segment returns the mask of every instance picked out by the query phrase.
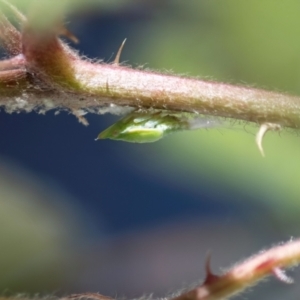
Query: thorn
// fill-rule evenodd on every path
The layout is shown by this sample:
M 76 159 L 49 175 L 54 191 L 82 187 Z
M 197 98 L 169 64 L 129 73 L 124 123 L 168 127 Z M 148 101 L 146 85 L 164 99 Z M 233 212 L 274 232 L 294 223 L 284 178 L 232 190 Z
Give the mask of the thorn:
M 281 128 L 282 127 L 278 124 L 270 123 L 264 123 L 260 126 L 259 130 L 256 135 L 256 143 L 260 152 L 263 157 L 265 157 L 264 151 L 262 146 L 262 142 L 263 138 L 267 131 L 272 130 L 280 130 Z
M 285 274 L 284 270 L 280 269 L 282 268 L 276 267 L 272 269 L 272 272 L 275 277 L 279 280 L 287 284 L 291 284 L 294 283 L 294 280 L 290 277 Z
M 211 253 L 209 252 L 206 259 L 205 266 L 206 277 L 203 283 L 204 284 L 208 285 L 212 283 L 221 277 L 212 273 L 211 268 Z
M 66 37 L 70 40 L 76 44 L 80 42 L 79 41 L 77 37 L 62 24 L 59 25 L 58 34 L 61 35 L 62 35 Z
M 125 38 L 120 47 L 118 51 L 114 60 L 113 64 L 118 66 L 120 62 L 120 58 L 121 54 L 122 51 L 124 46 L 127 39 L 128 38 Z

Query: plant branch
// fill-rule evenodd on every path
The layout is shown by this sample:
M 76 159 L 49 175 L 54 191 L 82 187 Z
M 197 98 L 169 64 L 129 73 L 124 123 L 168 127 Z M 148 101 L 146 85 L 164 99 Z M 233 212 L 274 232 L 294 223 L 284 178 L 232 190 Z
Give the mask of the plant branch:
M 210 269 L 210 256 L 206 262 L 206 277 L 203 283 L 190 290 L 178 293 L 177 295 L 163 298 L 156 300 L 216 300 L 227 299 L 237 294 L 254 285 L 267 276 L 273 275 L 279 280 L 290 285 L 293 281 L 284 273 L 283 268 L 287 268 L 295 266 L 300 263 L 300 239 L 290 241 L 261 252 L 237 264 L 221 275 L 213 275 Z M 39 298 L 32 298 L 36 300 L 114 300 L 114 299 L 100 294 L 90 293 L 85 293 L 83 294 L 76 294 L 60 298 L 53 297 Z M 143 296 L 141 299 L 146 300 L 153 300 L 156 298 Z M 18 300 L 30 300 L 30 298 L 17 296 Z M 4 298 L 1 300 L 14 300 L 13 298 L 9 299 Z
M 22 32 L 18 31 L 0 11 L 0 40 L 4 48 L 12 57 L 6 60 L 0 61 L 0 105 L 8 112 L 30 111 L 34 110 L 43 111 L 62 108 L 70 110 L 84 123 L 82 116 L 83 110 L 103 114 L 103 108 L 110 107 L 112 112 L 117 111 L 116 107 L 151 108 L 174 111 L 183 111 L 230 118 L 262 124 L 262 128 L 258 137 L 259 143 L 267 130 L 282 126 L 300 128 L 300 98 L 288 95 L 256 89 L 169 75 L 134 69 L 119 65 L 119 55 L 113 64 L 95 63 L 82 58 L 77 53 L 58 38 L 58 34 L 64 34 L 76 40 L 56 19 L 51 19 L 39 26 L 40 18 L 45 12 L 41 12 L 42 6 L 32 10 L 27 19 L 13 7 L 13 11 L 22 23 Z M 295 240 L 272 248 L 256 255 L 237 265 L 222 275 L 218 276 L 211 273 L 208 258 L 206 266 L 207 277 L 202 284 L 191 290 L 169 299 L 174 300 L 207 300 L 227 298 L 247 288 L 266 276 L 273 274 L 282 281 L 290 282 L 281 269 L 294 266 L 300 263 L 300 240 Z M 78 295 L 79 298 L 100 299 L 104 296 L 90 294 Z M 76 299 L 76 295 L 62 299 Z
M 292 267 L 298 265 L 300 262 L 300 238 L 274 247 L 266 251 L 262 251 L 256 255 L 255 255 L 240 263 L 238 263 L 222 275 L 218 276 L 211 273 L 209 265 L 209 259 L 207 260 L 206 271 L 207 275 L 203 284 L 172 299 L 173 300 L 201 300 L 226 299 L 234 295 L 243 291 L 248 287 L 252 286 L 265 277 L 273 274 L 278 279 L 286 283 L 292 283 L 292 279 L 286 276 L 282 268 Z
M 57 20 L 53 19 L 39 26 L 40 16 L 45 14 L 40 5 L 37 9 L 31 10 L 27 20 L 18 13 L 14 12 L 23 23 L 21 33 L 0 13 L 0 21 L 1 30 L 0 39 L 2 44 L 11 55 L 21 55 L 20 67 L 25 64 L 22 75 L 14 77 L 16 65 L 4 62 L 0 63 L 0 68 L 6 72 L 11 69 L 11 74 L 0 74 L 0 105 L 10 112 L 23 110 L 27 111 L 43 109 L 42 111 L 57 108 L 67 109 L 76 114 L 82 110 L 97 113 L 103 113 L 103 107 L 112 107 L 111 112 L 115 106 L 129 106 L 135 108 L 153 108 L 163 110 L 191 112 L 248 121 L 260 124 L 273 123 L 283 126 L 295 128 L 300 128 L 300 97 L 252 88 L 237 86 L 215 82 L 208 82 L 191 78 L 161 74 L 154 72 L 133 69 L 116 63 L 108 64 L 92 62 L 82 58 L 72 49 L 60 40 L 57 36 L 62 33 L 72 36 Z M 15 104 L 16 98 L 24 100 L 22 108 Z M 6 77 L 11 78 L 8 85 Z

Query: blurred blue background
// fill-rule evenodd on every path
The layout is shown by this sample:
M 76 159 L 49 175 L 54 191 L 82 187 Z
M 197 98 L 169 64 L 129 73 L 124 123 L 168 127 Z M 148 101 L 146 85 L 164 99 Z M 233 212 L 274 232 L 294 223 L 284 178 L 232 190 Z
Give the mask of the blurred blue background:
M 110 296 L 138 297 L 153 292 L 155 297 L 162 296 L 203 279 L 205 258 L 208 251 L 212 251 L 212 266 L 216 273 L 261 249 L 283 240 L 299 235 L 299 138 L 297 132 L 269 133 L 263 143 L 267 158 L 262 158 L 254 142 L 256 128 L 250 124 L 236 123 L 226 120 L 221 128 L 175 134 L 156 143 L 138 145 L 106 140 L 94 141 L 99 132 L 116 121 L 119 117 L 108 115 L 87 115 L 90 126 L 84 127 L 70 114 L 49 112 L 44 115 L 34 114 L 7 114 L 2 110 L 0 114 L 0 208 L 0 238 L 2 245 L 0 260 L 0 288 L 6 294 L 18 292 L 63 294 L 86 292 L 98 292 Z M 194 1 L 125 0 L 121 1 L 86 1 L 86 5 L 68 15 L 68 28 L 80 39 L 80 44 L 74 46 L 85 56 L 111 62 L 122 41 L 127 38 L 121 59 L 132 66 L 177 73 L 211 80 L 250 85 L 299 95 L 300 5 L 297 1 Z M 258 296 L 277 298 L 294 299 L 299 290 L 296 285 L 290 287 L 272 280 L 247 296 L 250 300 Z M 26 7 L 28 0 L 18 5 Z

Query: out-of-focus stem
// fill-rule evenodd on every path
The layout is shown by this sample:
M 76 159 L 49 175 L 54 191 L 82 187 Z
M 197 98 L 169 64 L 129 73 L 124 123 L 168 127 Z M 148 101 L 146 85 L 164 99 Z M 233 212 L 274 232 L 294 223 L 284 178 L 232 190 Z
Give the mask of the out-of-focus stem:
M 224 299 L 228 299 L 229 297 L 241 292 L 247 288 L 255 284 L 263 278 L 272 274 L 280 280 L 286 283 L 291 283 L 292 280 L 285 275 L 282 269 L 294 266 L 300 264 L 300 241 L 298 238 L 297 240 L 291 241 L 261 252 L 236 265 L 222 275 L 218 276 L 212 274 L 208 268 L 206 279 L 203 284 L 195 288 L 172 299 L 173 300 L 203 300 Z

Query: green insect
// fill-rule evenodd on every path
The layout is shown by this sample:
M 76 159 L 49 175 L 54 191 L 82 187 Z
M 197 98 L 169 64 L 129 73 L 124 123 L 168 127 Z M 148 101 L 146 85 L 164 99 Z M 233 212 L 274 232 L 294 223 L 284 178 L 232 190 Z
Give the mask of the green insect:
M 135 111 L 121 119 L 98 135 L 97 139 L 110 139 L 136 143 L 145 143 L 154 142 L 162 138 L 168 133 L 184 130 L 194 129 L 202 127 L 210 127 L 210 121 L 205 120 L 203 124 L 203 118 L 200 123 L 196 124 L 195 119 L 200 120 L 196 114 L 178 113 L 164 111 Z

